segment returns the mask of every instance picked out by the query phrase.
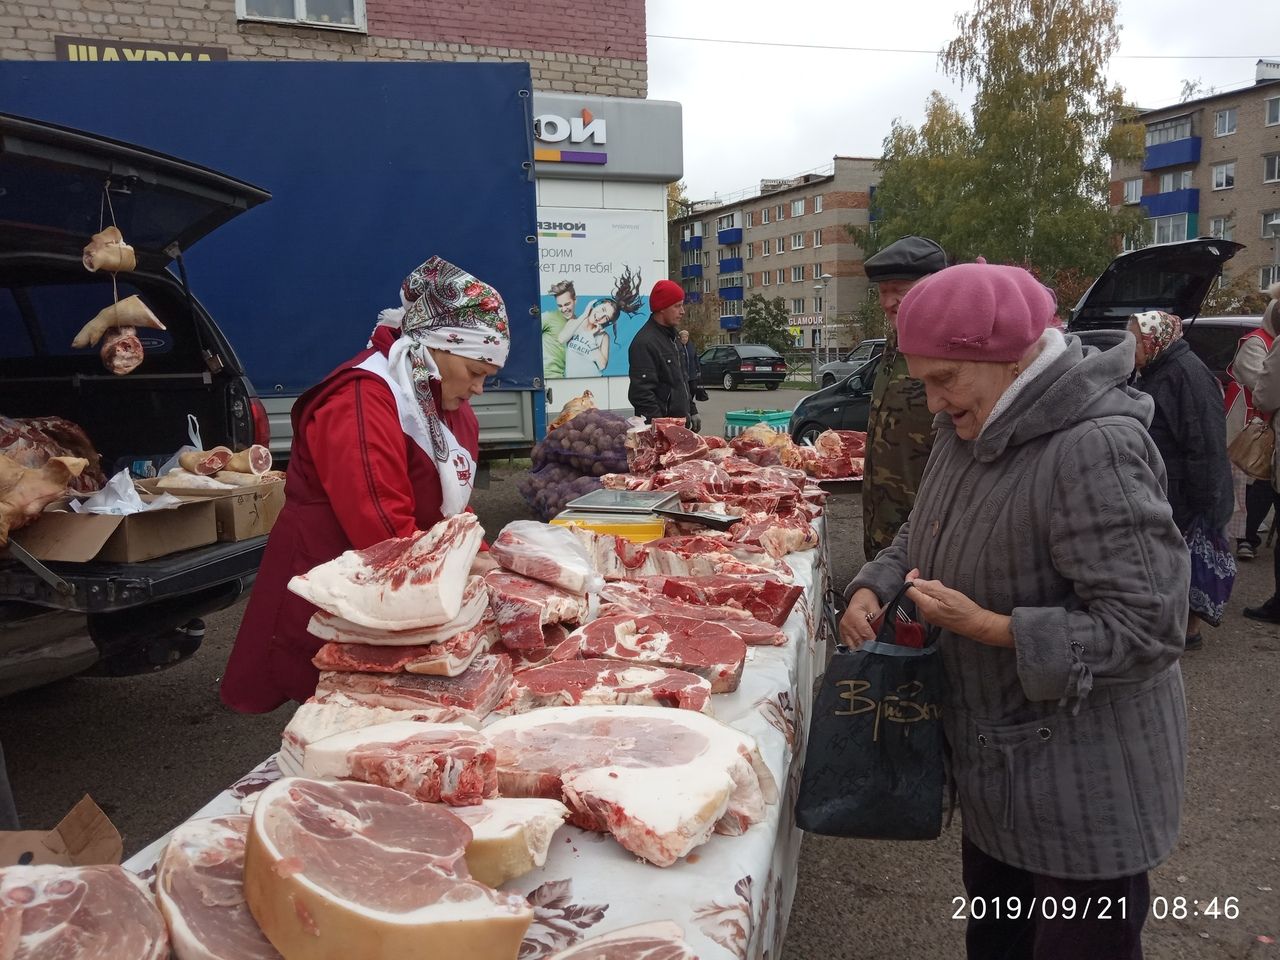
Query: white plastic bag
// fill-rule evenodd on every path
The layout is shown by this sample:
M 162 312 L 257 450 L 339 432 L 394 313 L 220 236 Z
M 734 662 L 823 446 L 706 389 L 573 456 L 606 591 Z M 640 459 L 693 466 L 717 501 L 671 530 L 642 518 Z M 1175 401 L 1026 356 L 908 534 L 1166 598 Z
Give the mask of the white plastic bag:
M 179 505 L 183 501 L 170 494 L 162 494 L 149 503 L 142 500 L 127 469 L 114 475 L 103 488 L 84 501 L 71 500 L 70 507 L 73 512 L 123 516 Z
M 510 522 L 496 538 L 490 549 L 491 556 L 505 569 L 555 586 L 578 595 L 596 595 L 603 588 L 604 580 L 595 568 L 589 553 L 570 529 L 529 520 Z

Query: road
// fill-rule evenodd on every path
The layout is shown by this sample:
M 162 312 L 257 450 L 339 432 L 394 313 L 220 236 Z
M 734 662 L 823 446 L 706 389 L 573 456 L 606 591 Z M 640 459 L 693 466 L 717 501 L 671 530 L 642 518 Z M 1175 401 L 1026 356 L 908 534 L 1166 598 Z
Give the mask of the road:
M 0 730 L 20 815 L 27 827 L 49 827 L 87 791 L 122 830 L 128 855 L 178 823 L 229 783 L 276 749 L 291 707 L 253 718 L 230 713 L 217 700 L 217 683 L 244 608 L 243 603 L 208 619 L 207 639 L 196 657 L 160 673 L 124 679 L 76 678 L 0 700 Z M 1190 750 L 1186 808 L 1180 841 L 1172 858 L 1153 874 L 1153 895 L 1202 901 L 1238 897 L 1239 918 L 1149 920 L 1146 955 L 1161 960 L 1222 960 L 1226 958 L 1280 958 L 1280 946 L 1261 944 L 1259 935 L 1280 939 L 1280 773 L 1276 739 L 1280 729 L 1280 630 L 1241 619 L 1238 609 L 1265 599 L 1271 588 L 1271 552 L 1265 550 L 1257 562 L 1243 566 L 1230 616 L 1184 664 L 1190 720 Z M 961 894 L 958 824 L 930 843 L 879 843 L 810 837 L 805 844 L 784 960 L 902 960 L 950 960 L 963 955 L 963 923 L 953 919 L 953 898 Z M 834 571 L 846 580 L 861 562 L 860 501 L 854 497 L 833 500 L 829 512 Z M 476 511 L 488 531 L 529 515 L 514 490 L 515 473 L 499 468 L 475 498 Z M 712 391 L 704 416 L 705 432 L 717 432 L 725 410 L 758 406 L 785 409 L 803 394 Z

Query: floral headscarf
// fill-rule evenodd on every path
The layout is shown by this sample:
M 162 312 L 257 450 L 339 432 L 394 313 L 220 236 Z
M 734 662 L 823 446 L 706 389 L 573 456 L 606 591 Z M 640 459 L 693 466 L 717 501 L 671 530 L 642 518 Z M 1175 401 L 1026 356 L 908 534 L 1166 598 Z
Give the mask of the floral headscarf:
M 1145 355 L 1144 366 L 1150 364 L 1171 344 L 1183 337 L 1182 320 L 1178 316 L 1160 311 L 1148 311 L 1130 316 L 1130 327 L 1136 327 L 1135 335 L 1141 340 Z

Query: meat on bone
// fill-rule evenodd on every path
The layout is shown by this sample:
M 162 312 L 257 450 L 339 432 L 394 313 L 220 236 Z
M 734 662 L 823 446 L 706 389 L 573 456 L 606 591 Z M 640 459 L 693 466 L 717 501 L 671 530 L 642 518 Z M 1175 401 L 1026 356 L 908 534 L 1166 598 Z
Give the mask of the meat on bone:
M 602 584 L 589 556 L 568 528 L 549 525 L 535 521 L 513 521 L 502 530 L 491 546 L 491 556 L 505 569 L 560 588 L 576 596 L 597 591 Z
M 682 927 L 672 921 L 657 921 L 633 926 L 586 940 L 551 955 L 547 960 L 698 960 L 697 956 L 684 940 Z
M 138 877 L 118 865 L 70 866 L 36 865 L 0 867 L 0 956 L 8 960 L 114 960 L 167 960 L 171 954 L 165 922 L 146 885 Z
M 758 619 L 776 626 L 782 626 L 795 603 L 803 593 L 802 587 L 782 581 L 771 575 L 734 576 L 736 577 L 672 576 L 651 577 L 643 581 L 645 586 L 671 597 L 693 603 L 702 603 L 740 607 Z
M 136 293 L 104 308 L 90 321 L 84 325 L 73 340 L 71 346 L 77 349 L 95 346 L 110 329 L 127 326 L 163 330 L 167 329 L 144 303 Z
M 206 819 L 189 820 L 175 828 L 158 863 L 155 884 L 157 902 L 168 926 L 175 960 L 281 960 L 279 952 L 268 941 L 251 914 L 244 897 L 243 882 L 245 843 L 251 817 L 244 815 L 229 815 Z
M 212 476 L 221 470 L 226 469 L 233 455 L 231 450 L 223 445 L 209 450 L 196 450 L 179 453 L 179 466 L 187 472 L 201 476 Z
M 660 866 L 669 866 L 709 839 L 713 831 L 736 834 L 764 818 L 767 805 L 777 801 L 776 786 L 752 738 L 699 712 L 642 706 L 575 706 L 542 709 L 495 721 L 485 731 L 496 747 L 500 795 L 562 799 L 571 809 L 571 821 L 584 829 L 612 834 L 625 849 Z
M 568 808 L 560 801 L 538 798 L 491 798 L 472 806 L 454 807 L 449 810 L 471 828 L 472 838 L 467 845 L 465 859 L 471 875 L 479 882 L 495 888 L 544 864 L 549 851 L 552 837 L 569 815 Z
M 37 470 L 53 457 L 68 457 L 86 459 L 87 467 L 68 484 L 75 492 L 88 493 L 95 492 L 105 486 L 107 479 L 101 468 L 101 457 L 83 429 L 76 423 L 57 416 L 15 419 L 0 415 L 0 453 L 7 456 L 21 466 Z
M 453 678 L 403 673 L 390 674 L 332 671 L 321 672 L 315 697 L 323 703 L 336 693 L 365 706 L 411 709 L 426 707 L 456 708 L 483 717 L 502 699 L 511 683 L 512 673 L 510 657 L 500 654 L 487 654 L 476 658 L 468 669 L 458 676 Z
M 542 649 L 563 636 L 562 629 L 555 629 L 559 624 L 580 624 L 587 617 L 588 605 L 585 596 L 571 593 L 546 583 L 506 571 L 494 570 L 484 575 L 491 609 L 496 620 L 504 646 L 513 651 Z
M 516 956 L 533 913 L 522 897 L 496 891 L 470 878 L 464 859 L 472 830 L 443 806 L 421 803 L 400 792 L 368 784 L 287 778 L 266 787 L 255 807 L 246 848 L 244 883 L 250 909 L 269 940 L 288 960 L 331 960 L 357 957 L 361 960 L 437 960 L 446 956 L 476 960 L 510 960 Z
M 585 528 L 569 527 L 590 552 L 595 567 L 606 580 L 634 579 L 663 574 L 682 576 L 751 573 L 767 573 L 778 568 L 779 564 L 762 549 L 735 543 L 692 537 L 666 538 L 641 545 L 609 534 L 598 534 Z
M 814 448 L 823 459 L 840 458 L 863 458 L 866 450 L 867 434 L 861 431 L 854 431 L 829 429 L 822 432 L 814 441 Z
M 136 328 L 129 326 L 121 326 L 107 331 L 102 339 L 99 352 L 104 368 L 115 375 L 125 375 L 131 372 L 141 364 L 145 356 L 142 341 L 138 338 Z
M 230 459 L 226 468 L 232 471 L 257 475 L 262 475 L 271 470 L 273 460 L 272 455 L 268 447 L 255 444 L 244 450 L 235 453 Z
M 386 631 L 400 631 L 450 623 L 458 618 L 472 563 L 480 547 L 483 532 L 475 515 L 461 512 L 438 523 L 428 531 L 417 531 L 406 538 L 392 538 L 363 550 L 352 550 L 289 581 L 289 589 L 328 613 L 359 625 Z
M 309 744 L 346 731 L 398 721 L 415 721 L 431 723 L 463 723 L 478 730 L 482 719 L 469 711 L 460 708 L 428 705 L 410 709 L 398 709 L 387 707 L 371 707 L 357 702 L 340 693 L 330 693 L 324 703 L 314 698 L 298 707 L 282 734 L 282 746 L 277 758 L 280 769 L 287 775 L 301 775 L 304 751 Z
M 551 658 L 555 662 L 575 659 L 600 658 L 660 666 L 689 672 L 710 682 L 712 693 L 728 693 L 738 688 L 745 663 L 746 645 L 740 637 L 724 625 L 685 617 L 616 615 L 600 617 L 575 631 L 553 651 Z
M 448 623 L 404 630 L 383 630 L 364 626 L 344 619 L 322 610 L 313 615 L 308 625 L 308 632 L 320 639 L 336 643 L 348 643 L 381 646 L 420 646 L 444 643 L 457 635 L 478 625 L 488 609 L 489 595 L 483 576 L 469 576 L 464 590 L 458 615 Z
M 549 662 L 518 672 L 506 697 L 495 709 L 494 714 L 511 715 L 549 706 L 609 704 L 653 705 L 709 712 L 712 687 L 707 679 L 687 671 L 656 666 L 624 663 L 614 659 L 591 658 Z
M 493 748 L 484 736 L 464 724 L 441 724 L 401 721 L 350 730 L 308 744 L 303 755 L 303 776 L 321 779 L 350 779 L 395 789 L 425 802 L 439 802 L 454 806 L 472 805 L 497 794 Z
M 311 661 L 321 671 L 345 671 L 379 673 L 406 672 L 416 674 L 454 677 L 464 673 L 477 656 L 487 651 L 499 639 L 495 621 L 488 619 L 475 627 L 461 632 L 444 642 L 417 646 L 385 646 L 355 643 L 325 643 Z
M 697 604 L 669 597 L 641 583 L 633 581 L 621 581 L 608 584 L 602 594 L 601 615 L 628 614 L 634 616 L 662 615 L 689 618 L 718 623 L 738 636 L 749 646 L 781 646 L 787 644 L 787 637 L 778 627 L 755 618 L 750 612 L 738 607 Z
M 66 494 L 69 484 L 87 465 L 87 461 L 78 458 L 56 457 L 49 459 L 39 469 L 31 469 L 20 465 L 6 455 L 0 454 L 0 546 L 7 544 L 10 532 L 26 525 L 38 518 L 46 506 Z

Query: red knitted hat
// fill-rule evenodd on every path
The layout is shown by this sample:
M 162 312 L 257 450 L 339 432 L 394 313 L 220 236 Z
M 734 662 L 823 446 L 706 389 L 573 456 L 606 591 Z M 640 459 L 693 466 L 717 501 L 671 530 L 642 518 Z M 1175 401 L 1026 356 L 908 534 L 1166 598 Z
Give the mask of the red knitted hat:
M 919 281 L 902 300 L 897 317 L 899 348 L 904 354 L 941 359 L 1004 362 L 1018 361 L 1034 345 L 1049 326 L 1056 325 L 1054 294 L 1023 268 L 979 262 L 952 266 Z
M 685 299 L 685 294 L 680 285 L 668 279 L 663 279 L 656 282 L 649 296 L 649 307 L 651 313 L 655 313 L 681 302 Z

